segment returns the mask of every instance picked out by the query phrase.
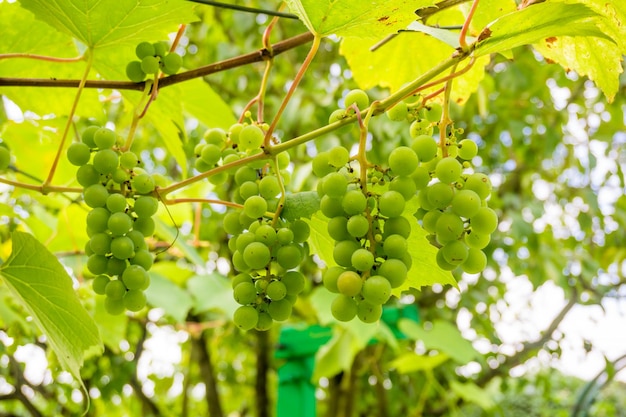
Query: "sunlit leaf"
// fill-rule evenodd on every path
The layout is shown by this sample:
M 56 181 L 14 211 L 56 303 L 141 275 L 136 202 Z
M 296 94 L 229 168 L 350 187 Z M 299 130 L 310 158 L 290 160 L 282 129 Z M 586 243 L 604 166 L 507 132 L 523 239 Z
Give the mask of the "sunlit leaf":
M 98 330 L 93 320 L 82 306 L 72 286 L 72 280 L 54 255 L 47 250 L 44 246 L 29 234 L 15 232 L 12 236 L 13 251 L 11 255 L 0 268 L 0 274 L 5 282 L 32 316 L 34 321 L 47 338 L 49 344 L 56 354 L 61 365 L 80 382 L 80 371 L 85 353 L 95 347 L 100 349 L 102 345 Z
M 100 47 L 122 42 L 131 42 L 155 39 L 160 40 L 164 34 L 164 28 L 171 27 L 176 24 L 185 23 L 195 20 L 192 3 L 181 0 L 116 0 L 114 8 L 109 1 L 101 0 L 21 0 L 22 6 L 34 13 L 37 18 L 63 32 L 71 35 L 91 47 Z
M 410 352 L 402 355 L 392 361 L 389 365 L 390 368 L 395 369 L 399 372 L 404 374 L 414 372 L 431 370 L 445 362 L 449 359 L 448 355 L 441 353 L 434 355 L 421 355 L 414 352 Z
M 610 41 L 611 39 L 597 27 L 599 15 L 589 7 L 581 4 L 550 3 L 544 2 L 505 15 L 495 21 L 479 37 L 485 37 L 478 44 L 474 52 L 477 56 L 508 50 L 518 46 L 534 43 L 542 39 L 559 36 L 588 36 L 602 38 Z
M 297 14 L 310 31 L 320 36 L 327 36 L 333 34 L 340 36 L 371 37 L 381 37 L 405 28 L 411 22 L 416 19 L 415 10 L 436 4 L 435 0 L 375 0 L 371 1 L 351 0 L 287 0 L 287 4 L 293 13 Z

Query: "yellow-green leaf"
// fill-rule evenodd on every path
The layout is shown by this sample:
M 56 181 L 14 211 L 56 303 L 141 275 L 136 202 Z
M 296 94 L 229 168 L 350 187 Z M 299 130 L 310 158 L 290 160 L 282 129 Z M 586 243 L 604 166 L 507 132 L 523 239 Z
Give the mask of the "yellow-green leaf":
M 546 1 L 503 16 L 490 25 L 486 31 L 480 35 L 485 39 L 478 43 L 474 53 L 477 56 L 504 51 L 523 45 L 534 43 L 542 39 L 559 36 L 590 36 L 612 40 L 597 27 L 600 15 L 590 8 L 582 4 L 548 3 Z
M 300 18 L 310 31 L 322 37 L 334 34 L 338 36 L 371 37 L 381 37 L 405 28 L 411 22 L 416 19 L 415 10 L 436 4 L 436 0 L 374 0 L 370 1 L 354 0 L 287 0 L 288 7 Z
M 80 381 L 80 367 L 82 366 L 85 353 L 95 348 L 102 349 L 102 343 L 96 324 L 81 304 L 73 288 L 71 279 L 56 257 L 31 235 L 15 231 L 12 236 L 12 254 L 0 268 L 0 275 L 16 297 L 30 314 L 39 328 L 46 336 L 49 344 L 57 356 L 62 367 Z

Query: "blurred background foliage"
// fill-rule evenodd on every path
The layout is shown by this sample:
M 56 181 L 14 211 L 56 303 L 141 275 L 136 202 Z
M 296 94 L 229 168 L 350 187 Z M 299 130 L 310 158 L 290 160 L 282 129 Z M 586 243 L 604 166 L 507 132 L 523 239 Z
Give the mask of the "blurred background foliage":
M 330 325 L 331 331 L 294 378 L 305 387 L 312 374 L 318 415 L 331 416 L 626 416 L 626 385 L 614 379 L 625 362 L 609 355 L 598 378 L 585 381 L 572 375 L 578 370 L 555 366 L 570 341 L 562 325 L 572 311 L 590 306 L 625 306 L 626 200 L 624 193 L 626 78 L 622 77 L 618 94 L 610 104 L 591 82 L 546 61 L 528 46 L 513 50 L 514 60 L 493 56 L 477 89 L 462 105 L 452 105 L 452 119 L 479 147 L 476 169 L 489 174 L 497 190 L 490 203 L 499 212 L 500 224 L 487 250 L 490 265 L 481 275 L 458 275 L 459 290 L 438 285 L 406 294 L 398 304 L 403 310 L 417 307 L 420 322 L 407 318 L 388 321 L 373 331 L 354 323 L 338 324 L 329 319 L 327 299 L 320 287 L 320 263 L 313 257 L 302 268 L 310 279 L 305 295 L 297 303 L 291 321 L 266 333 L 240 333 L 230 321 L 235 305 L 230 291 L 228 239 L 221 226 L 224 208 L 185 204 L 160 210 L 156 237 L 149 245 L 159 253 L 147 295 L 151 309 L 135 316 L 110 317 L 90 289 L 83 253 L 85 213 L 73 195 L 45 195 L 4 186 L 0 193 L 0 257 L 7 259 L 9 232 L 26 229 L 53 250 L 76 279 L 79 295 L 98 323 L 106 349 L 103 355 L 87 358 L 82 374 L 92 400 L 87 416 L 271 416 L 280 402 L 279 371 L 287 362 L 280 345 L 281 330 L 319 324 Z M 53 354 L 4 286 L 0 286 L 0 416 L 79 415 L 84 406 L 81 392 L 68 374 L 60 371 Z M 189 159 L 207 127 L 228 127 L 259 89 L 263 62 L 209 75 L 203 79 L 215 94 L 190 98 L 175 130 L 158 118 L 176 110 L 176 93 L 163 92 L 153 118 L 139 127 L 135 146 L 149 170 L 163 174 L 165 181 L 177 181 L 193 173 L 192 164 L 181 166 L 171 152 L 178 145 Z M 15 177 L 23 181 L 43 179 L 56 146 L 54 133 L 64 122 L 65 92 L 56 99 L 52 90 L 2 88 L 4 106 L 0 108 L 1 136 L 15 154 Z M 341 40 L 331 37 L 326 40 L 284 114 L 276 134 L 287 140 L 324 125 L 348 89 L 358 87 L 340 51 Z M 179 47 L 188 70 L 262 48 L 261 37 L 270 17 L 205 6 L 196 6 L 199 21 L 189 25 Z M 135 93 L 92 89 L 81 102 L 75 127 L 105 122 L 123 132 L 128 124 Z M 309 162 L 315 150 L 341 145 L 349 148 L 357 141 L 356 134 L 328 135 L 294 149 L 291 191 L 316 189 Z M 308 49 L 305 45 L 276 57 L 267 92 L 266 115 L 273 116 Z M 379 116 L 371 125 L 373 161 L 409 140 L 408 127 Z M 177 196 L 227 197 L 229 190 L 202 182 L 182 191 Z M 274 42 L 302 33 L 305 28 L 297 20 L 281 19 L 271 35 Z M 602 357 L 606 352 L 585 337 L 573 339 L 579 352 Z M 74 168 L 62 162 L 55 181 L 73 186 Z M 56 66 L 54 76 L 77 78 L 70 65 Z M 0 76 L 32 74 L 0 64 Z M 243 1 L 248 6 L 275 9 L 275 1 Z M 427 47 L 410 51 L 432 67 Z M 386 89 L 374 88 L 368 91 L 373 98 L 386 97 Z M 626 339 L 621 328 L 614 328 L 618 338 L 626 352 Z M 53 52 L 66 53 L 60 34 Z M 120 55 L 132 56 L 132 47 L 120 45 Z M 0 4 L 0 9 L 15 12 L 16 5 Z

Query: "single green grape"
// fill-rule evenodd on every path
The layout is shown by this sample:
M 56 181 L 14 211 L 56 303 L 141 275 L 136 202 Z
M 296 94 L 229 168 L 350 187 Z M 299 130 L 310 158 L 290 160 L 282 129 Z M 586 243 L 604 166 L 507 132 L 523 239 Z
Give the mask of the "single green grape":
M 243 207 L 243 210 L 246 215 L 251 218 L 260 218 L 264 216 L 268 209 L 267 202 L 263 197 L 259 196 L 252 196 L 245 200 Z
M 465 234 L 464 239 L 467 245 L 471 248 L 482 249 L 486 247 L 489 243 L 491 239 L 491 234 L 479 234 L 472 230 Z
M 471 229 L 477 233 L 481 234 L 488 235 L 494 232 L 497 227 L 498 221 L 497 215 L 494 210 L 488 207 L 480 207 L 476 214 L 470 217 L 470 223 Z
M 414 172 L 418 165 L 418 158 L 416 152 L 412 148 L 405 146 L 401 146 L 392 150 L 388 158 L 388 164 L 392 171 L 396 175 L 410 175 Z
M 335 293 L 339 293 L 339 290 L 337 284 L 339 276 L 346 270 L 339 266 L 330 266 L 322 275 L 322 282 L 325 288 L 331 292 Z
M 438 182 L 429 186 L 426 190 L 427 194 L 427 198 L 430 204 L 435 208 L 441 209 L 445 209 L 452 201 L 455 195 L 455 189 L 450 185 L 442 182 Z M 422 208 L 429 209 L 424 207 Z
M 148 271 L 152 266 L 154 262 L 154 259 L 151 253 L 147 250 L 143 249 L 138 249 L 140 250 L 135 250 L 135 256 L 130 259 L 131 265 L 136 265 L 141 266 L 144 270 Z
M 466 160 L 470 160 L 474 158 L 477 154 L 478 148 L 475 142 L 469 139 L 464 139 L 459 142 L 458 147 L 458 155 L 461 159 Z
M 284 299 L 287 294 L 287 289 L 284 283 L 278 280 L 274 280 L 269 283 L 266 289 L 266 294 L 272 301 L 280 300 Z
M 136 46 L 135 51 L 137 58 L 142 59 L 147 56 L 152 56 L 156 55 L 155 48 L 153 44 L 148 42 L 143 41 L 145 42 L 141 42 Z
M 285 285 L 286 289 L 287 295 L 296 295 L 300 293 L 304 290 L 305 284 L 305 277 L 301 272 L 297 271 L 287 271 L 280 280 Z
M 296 219 L 291 223 L 289 227 L 293 231 L 294 235 L 293 241 L 296 243 L 304 243 L 309 238 L 310 234 L 310 228 L 308 224 L 304 220 L 300 219 Z
M 428 135 L 420 135 L 415 138 L 412 143 L 411 147 L 417 155 L 420 162 L 428 162 L 435 158 L 437 154 L 437 145 L 433 137 Z
M 468 255 L 468 247 L 461 240 L 456 240 L 448 243 L 440 249 L 444 258 L 449 264 L 454 265 L 459 265 L 467 259 Z
M 391 218 L 400 216 L 404 210 L 405 206 L 405 200 L 403 195 L 396 191 L 390 190 L 385 192 L 379 197 L 378 204 L 378 208 L 381 215 Z
M 279 181 L 277 177 L 273 175 L 266 175 L 260 180 L 258 185 L 259 193 L 263 198 L 268 199 L 275 198 L 281 193 L 281 189 Z
M 114 257 L 121 260 L 132 258 L 135 254 L 133 241 L 129 238 L 125 236 L 120 236 L 113 239 L 111 243 L 111 252 Z
M 108 196 L 106 202 L 106 207 L 109 211 L 113 213 L 122 212 L 126 210 L 127 206 L 127 202 L 125 196 L 121 194 L 117 193 L 113 193 Z
M 375 275 L 367 278 L 363 284 L 361 293 L 363 297 L 368 303 L 381 305 L 387 302 L 391 295 L 391 283 L 384 277 L 379 275 Z
M 203 146 L 200 156 L 205 163 L 209 166 L 214 166 L 220 160 L 222 156 L 222 152 L 220 147 L 216 145 L 210 143 Z
M 260 242 L 264 244 L 269 247 L 273 246 L 277 240 L 277 235 L 276 231 L 273 227 L 268 224 L 261 224 L 254 232 L 255 238 L 257 242 Z
M 117 276 L 122 275 L 127 266 L 126 260 L 121 260 L 114 257 L 109 257 L 107 263 L 106 274 L 110 276 Z
M 436 226 L 436 238 L 439 243 L 444 245 L 449 242 L 459 239 L 464 231 L 464 224 L 462 220 L 458 215 L 449 212 L 445 212 L 437 219 Z
M 487 258 L 484 252 L 479 249 L 475 248 L 469 248 L 468 253 L 466 260 L 462 263 L 461 267 L 466 273 L 473 274 L 482 272 L 485 268 L 487 263 Z
M 247 245 L 243 253 L 243 259 L 248 266 L 253 269 L 262 269 L 266 267 L 270 261 L 271 257 L 270 251 L 268 247 L 264 244 L 260 242 L 253 242 Z
M 462 166 L 459 161 L 452 157 L 447 157 L 441 159 L 437 164 L 435 170 L 435 174 L 438 179 L 443 183 L 450 184 L 455 182 L 459 180 L 462 170 Z
M 242 305 L 246 305 L 251 304 L 255 302 L 257 298 L 257 290 L 254 284 L 250 281 L 251 282 L 241 282 L 234 287 L 233 292 L 233 296 L 236 302 Z
M 346 194 L 348 186 L 348 180 L 344 174 L 337 172 L 333 172 L 324 177 L 322 181 L 324 193 L 330 197 L 339 198 L 343 197 Z
M 97 207 L 92 210 L 87 214 L 86 221 L 87 228 L 95 233 L 98 233 L 107 231 L 107 225 L 110 214 L 108 210 L 102 207 Z
M 357 315 L 360 320 L 365 323 L 375 323 L 381 318 L 382 314 L 382 306 L 378 304 L 373 304 L 366 301 L 360 301 L 357 306 Z
M 406 239 L 400 235 L 394 234 L 386 237 L 383 243 L 383 250 L 387 256 L 387 257 L 392 258 L 400 259 L 404 257 L 408 250 L 408 245 Z
M 82 143 L 72 143 L 68 148 L 67 153 L 67 157 L 69 161 L 72 165 L 79 166 L 83 166 L 89 162 L 91 155 L 91 150 L 86 144 Z M 8 153 L 8 149 L 4 147 L 0 147 L 0 170 L 6 170 L 8 166 L 4 167 L 5 156 L 4 153 Z M 10 163 L 10 153 L 8 156 L 8 160 Z
M 362 286 L 363 282 L 361 276 L 357 272 L 348 270 L 341 273 L 337 279 L 337 287 L 340 293 L 347 296 L 352 297 L 360 293 Z
M 315 155 L 312 161 L 312 168 L 314 173 L 318 178 L 322 178 L 331 173 L 331 172 L 335 172 L 335 168 L 330 165 L 329 158 L 329 154 L 327 151 L 323 151 Z
M 126 151 L 120 155 L 120 159 L 119 161 L 120 165 L 122 168 L 131 170 L 138 166 L 140 161 L 135 153 L 131 151 Z
M 138 289 L 132 289 L 127 291 L 123 298 L 123 304 L 126 309 L 132 312 L 137 312 L 143 309 L 147 305 L 147 300 L 145 294 L 142 290 Z
M 138 194 L 148 194 L 154 191 L 156 185 L 154 180 L 152 176 L 146 173 L 142 173 L 135 176 L 132 181 L 132 186 Z
M 351 259 L 351 266 L 358 271 L 364 272 L 369 270 L 373 267 L 375 259 L 373 254 L 369 250 L 362 248 L 360 248 L 353 252 Z
M 406 103 L 402 101 L 387 110 L 386 113 L 388 118 L 393 121 L 406 121 L 408 114 L 408 107 Z
M 254 307 L 250 306 L 240 306 L 235 312 L 233 318 L 235 325 L 239 328 L 244 331 L 250 330 L 256 326 L 259 319 L 259 313 Z
M 415 182 L 411 177 L 407 176 L 396 176 L 391 182 L 389 186 L 390 190 L 399 192 L 403 197 L 407 201 L 417 194 L 417 188 Z
M 226 133 L 223 129 L 219 128 L 212 128 L 207 130 L 204 134 L 204 138 L 207 144 L 212 144 L 217 146 L 221 148 L 225 143 L 227 139 Z
M 96 276 L 92 282 L 92 288 L 95 293 L 99 295 L 105 295 L 106 293 L 106 287 L 110 280 L 109 276 L 102 274 Z
M 339 293 L 333 301 L 331 305 L 331 313 L 337 320 L 346 322 L 352 320 L 356 316 L 357 312 L 357 305 L 355 300 L 351 297 L 340 294 Z
M 141 68 L 144 73 L 149 74 L 157 74 L 160 68 L 159 59 L 153 56 L 147 56 L 142 59 L 141 60 Z
M 362 213 L 365 211 L 367 204 L 367 200 L 364 194 L 359 190 L 351 190 L 346 192 L 341 201 L 341 206 L 347 215 L 354 215 Z
M 93 184 L 84 189 L 83 195 L 85 203 L 90 207 L 95 208 L 101 207 L 105 206 L 107 199 L 109 195 L 108 190 L 103 186 L 99 184 Z
M 142 66 L 140 61 L 132 61 L 127 64 L 125 71 L 128 78 L 133 82 L 138 83 L 144 81 L 146 77 L 146 73 L 143 71 Z
M 344 210 L 342 207 L 342 198 L 337 198 L 331 197 L 325 194 L 320 201 L 320 210 L 327 218 L 332 218 L 344 215 Z
M 96 152 L 93 159 L 93 166 L 99 173 L 104 175 L 113 173 L 119 164 L 119 159 L 117 153 L 111 149 L 103 149 Z
M 94 135 L 96 131 L 100 129 L 100 126 L 93 125 L 84 129 L 81 135 L 81 141 L 85 144 L 90 148 L 97 148 L 97 146 L 95 142 L 94 141 Z
M 281 267 L 285 269 L 291 269 L 297 267 L 301 263 L 303 258 L 303 254 L 301 248 L 297 244 L 293 243 L 280 247 L 277 251 L 276 256 L 276 260 Z
M 344 105 L 347 110 L 354 104 L 356 104 L 356 106 L 359 110 L 363 110 L 369 106 L 369 98 L 366 92 L 362 90 L 358 89 L 350 90 L 346 95 L 344 99 Z
M 477 193 L 471 190 L 467 189 L 462 189 L 456 193 L 451 203 L 451 207 L 453 212 L 458 215 L 464 218 L 468 218 L 472 217 L 477 214 L 481 206 L 481 200 Z
M 110 281 L 106 286 L 105 293 L 108 298 L 115 299 L 122 299 L 127 290 L 124 284 L 121 280 L 116 279 Z
M 429 170 L 422 166 L 418 166 L 411 176 L 415 184 L 417 190 L 421 190 L 427 187 L 431 180 L 431 176 L 430 175 Z
M 103 232 L 99 232 L 91 236 L 89 243 L 91 249 L 95 254 L 100 255 L 105 255 L 110 252 L 111 238 L 108 234 Z
M 79 184 L 84 187 L 89 187 L 90 185 L 97 184 L 100 180 L 100 175 L 91 164 L 86 164 L 79 167 L 76 173 L 76 177 Z
M 396 288 L 400 286 L 405 282 L 407 275 L 408 269 L 405 263 L 400 260 L 396 259 L 388 259 L 382 263 L 378 269 L 377 274 L 383 276 L 389 281 L 392 288 Z
M 133 220 L 129 215 L 124 212 L 116 212 L 111 214 L 108 220 L 107 224 L 108 228 L 111 232 L 114 237 L 122 236 L 129 232 L 133 226 Z
M 94 254 L 89 257 L 87 261 L 87 267 L 90 272 L 95 275 L 103 274 L 107 272 L 107 258 L 102 255 L 98 255 Z
M 345 216 L 341 215 L 341 216 L 332 217 L 327 224 L 327 231 L 329 235 L 332 239 L 336 241 L 349 240 L 352 236 L 347 229 L 348 220 Z M 368 226 L 369 229 L 369 223 Z
M 261 128 L 254 124 L 252 125 L 248 125 L 243 127 L 239 133 L 239 144 L 242 150 L 246 150 L 257 149 L 262 145 L 264 140 L 265 134 Z
M 172 52 L 164 56 L 162 60 L 162 69 L 165 74 L 170 75 L 176 74 L 180 69 L 182 65 L 182 57 L 176 53 Z
M 233 279 L 232 278 L 231 285 L 233 289 L 239 284 L 243 282 L 248 282 L 246 283 L 254 284 L 251 276 L 247 273 L 239 273 L 241 274 L 237 274 Z
M 134 250 L 137 251 L 148 248 L 147 247 L 144 235 L 138 230 L 136 230 L 136 221 L 134 225 L 133 224 L 134 229 L 129 232 L 126 236 L 131 239 L 134 245 Z
M 244 201 L 251 197 L 256 196 L 259 194 L 259 187 L 256 181 L 245 181 L 239 188 L 239 194 L 240 196 Z
M 133 210 L 138 217 L 150 217 L 154 215 L 158 210 L 158 201 L 156 198 L 149 196 L 139 196 L 135 201 L 133 206 Z
M 464 188 L 476 192 L 482 200 L 486 199 L 490 195 L 492 187 L 491 181 L 487 175 L 480 173 L 474 173 L 469 175 L 465 183 Z
M 353 240 L 346 240 L 342 241 L 336 242 L 335 246 L 333 250 L 333 258 L 338 265 L 342 266 L 347 268 L 352 267 L 352 255 L 357 249 L 361 249 L 359 243 Z
M 257 170 L 247 165 L 241 167 L 236 170 L 234 178 L 237 185 L 240 185 L 246 182 L 256 182 L 258 177 Z
M 350 217 L 347 221 L 345 226 L 349 235 L 355 237 L 360 238 L 365 236 L 368 232 L 370 228 L 370 224 L 368 220 L 363 214 L 358 214 Z
M 167 43 L 162 41 L 158 41 L 153 43 L 154 51 L 154 55 L 161 57 L 165 57 L 167 53 L 169 48 Z
M 122 275 L 122 280 L 127 289 L 131 290 L 136 289 L 140 289 L 144 287 L 145 283 L 148 278 L 148 274 L 144 268 L 138 265 L 129 265 L 124 271 Z
M 106 297 L 104 303 L 105 310 L 108 314 L 113 315 L 119 315 L 124 313 L 126 309 L 122 298 L 118 299 L 114 299 L 110 297 Z
M 272 319 L 278 321 L 284 321 L 288 319 L 291 315 L 292 311 L 292 303 L 287 299 L 285 298 L 280 300 L 272 300 L 269 304 L 268 308 L 268 312 Z
M 105 127 L 102 127 L 94 132 L 93 139 L 94 142 L 100 150 L 110 148 L 115 144 L 117 138 L 114 131 Z
M 336 168 L 340 168 L 348 164 L 350 157 L 348 150 L 342 146 L 337 146 L 328 151 L 328 161 L 330 165 Z
M 154 219 L 150 217 L 142 217 L 136 219 L 133 225 L 133 229 L 140 232 L 144 237 L 148 237 L 153 235 L 155 231 L 156 225 Z

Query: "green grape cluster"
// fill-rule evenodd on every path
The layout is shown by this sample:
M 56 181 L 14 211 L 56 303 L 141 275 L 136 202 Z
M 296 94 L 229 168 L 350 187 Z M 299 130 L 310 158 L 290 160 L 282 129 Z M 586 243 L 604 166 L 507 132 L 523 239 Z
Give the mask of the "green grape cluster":
M 144 239 L 154 234 L 155 227 L 154 216 L 158 209 L 158 200 L 150 194 L 156 189 L 153 177 L 138 167 L 139 161 L 137 155 L 130 151 L 122 152 L 116 147 L 117 137 L 114 131 L 104 127 L 92 126 L 83 131 L 80 142 L 71 144 L 67 151 L 67 159 L 78 168 L 76 175 L 78 183 L 84 187 L 83 200 L 91 209 L 87 216 L 87 233 L 90 238 L 84 250 L 88 256 L 87 267 L 95 277 L 92 284 L 95 293 L 105 296 L 105 308 L 111 314 L 120 314 L 126 310 L 139 312 L 146 304 L 145 290 L 149 285 L 149 276 L 147 272 L 153 264 L 153 258 Z
M 442 106 L 437 103 L 432 103 L 427 106 L 423 106 L 420 100 L 412 102 L 406 100 L 398 103 L 386 111 L 387 116 L 390 120 L 397 121 L 407 121 L 411 122 L 409 131 L 412 138 L 415 138 L 421 135 L 432 135 L 434 126 L 439 122 L 442 114 Z
M 233 235 L 229 242 L 229 247 L 232 253 L 232 264 L 239 273 L 232 281 L 234 299 L 241 305 L 234 313 L 234 323 L 243 330 L 255 328 L 259 330 L 268 330 L 274 322 L 287 320 L 290 316 L 298 294 L 304 289 L 305 281 L 304 275 L 296 269 L 309 253 L 305 243 L 310 233 L 308 224 L 300 219 L 290 222 L 279 220 L 276 225 L 269 219 L 263 218 L 267 205 L 261 196 L 254 196 L 247 199 L 243 211 L 229 211 L 224 218 L 224 228 L 226 232 Z
M 323 275 L 323 285 L 330 291 L 338 294 L 331 305 L 331 311 L 335 318 L 341 321 L 351 321 L 355 316 L 364 322 L 371 323 L 380 319 L 383 305 L 390 298 L 392 289 L 402 286 L 413 262 L 408 250 L 407 240 L 411 232 L 410 222 L 403 216 L 406 202 L 416 195 L 416 185 L 412 176 L 418 165 L 418 158 L 410 147 L 397 147 L 388 157 L 389 168 L 384 169 L 375 166 L 368 169 L 365 187 L 360 177 L 350 165 L 349 151 L 341 146 L 328 151 L 318 153 L 313 160 L 313 172 L 319 177 L 320 211 L 329 218 L 328 233 L 334 241 L 333 258 L 337 265 L 327 269 Z
M 163 42 L 149 43 L 151 42 L 141 42 L 136 46 L 135 53 L 138 60 L 132 61 L 126 66 L 126 74 L 129 79 L 134 82 L 142 82 L 150 74 L 154 75 L 160 72 L 169 75 L 176 74 L 182 66 L 182 57 L 174 52 L 169 52 L 167 44 Z
M 416 215 L 422 226 L 428 232 L 431 243 L 439 248 L 437 255 L 437 263 L 442 269 L 453 270 L 459 267 L 467 273 L 479 273 L 485 268 L 487 259 L 483 250 L 489 242 L 491 234 L 495 231 L 498 221 L 495 211 L 488 207 L 487 200 L 491 193 L 492 187 L 489 177 L 485 174 L 473 172 L 471 168 L 471 160 L 477 155 L 477 145 L 470 138 L 457 141 L 454 136 L 449 137 L 445 145 L 446 157 L 431 135 L 420 135 L 414 139 L 411 148 L 418 157 L 419 165 L 413 178 L 420 177 L 417 184 L 420 207 Z

